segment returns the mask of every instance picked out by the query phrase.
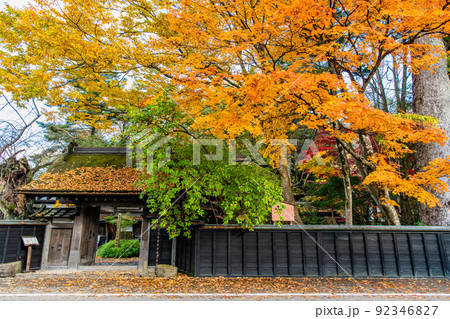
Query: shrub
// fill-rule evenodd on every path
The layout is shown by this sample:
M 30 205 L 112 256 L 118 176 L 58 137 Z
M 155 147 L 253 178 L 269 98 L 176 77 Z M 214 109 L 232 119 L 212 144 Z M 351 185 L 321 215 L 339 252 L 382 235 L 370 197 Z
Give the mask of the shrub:
M 99 247 L 97 251 L 97 256 L 101 257 L 110 258 L 120 258 L 118 257 L 124 258 L 137 257 L 139 256 L 140 244 L 138 240 L 120 240 L 119 247 L 115 247 L 115 240 L 112 240 L 107 243 Z

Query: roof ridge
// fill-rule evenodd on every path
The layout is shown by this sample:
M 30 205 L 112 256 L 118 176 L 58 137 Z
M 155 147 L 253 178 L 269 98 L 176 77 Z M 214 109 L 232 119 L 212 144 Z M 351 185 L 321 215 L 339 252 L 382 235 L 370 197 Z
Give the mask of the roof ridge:
M 126 147 L 74 147 L 73 152 L 73 154 L 126 154 L 128 148 Z

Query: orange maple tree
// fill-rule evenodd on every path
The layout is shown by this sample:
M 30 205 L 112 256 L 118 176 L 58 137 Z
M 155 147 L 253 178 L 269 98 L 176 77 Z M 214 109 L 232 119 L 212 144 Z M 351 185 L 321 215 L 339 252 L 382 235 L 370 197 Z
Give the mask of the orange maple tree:
M 436 55 L 425 54 L 433 47 L 414 44 L 414 38 L 447 31 L 450 15 L 445 2 L 441 1 L 236 1 L 219 2 L 196 0 L 187 0 L 169 9 L 167 16 L 170 34 L 161 36 L 164 49 L 172 53 L 173 59 L 166 72 L 177 75 L 175 82 L 179 88 L 177 100 L 187 112 L 197 120 L 192 127 L 205 130 L 220 138 L 231 139 L 247 133 L 268 139 L 288 138 L 289 132 L 301 126 L 323 129 L 336 140 L 347 156 L 353 156 L 369 192 L 390 221 L 398 225 L 400 221 L 389 192 L 396 194 L 401 192 L 431 206 L 439 203 L 427 190 L 448 191 L 447 186 L 438 179 L 449 173 L 450 158 L 434 160 L 424 171 L 414 176 L 402 177 L 394 160 L 414 152 L 414 143 L 443 143 L 446 136 L 430 118 L 415 119 L 410 116 L 396 116 L 373 108 L 363 94 L 379 67 L 390 57 L 407 60 L 413 71 L 428 67 L 436 61 Z M 268 146 L 265 155 L 273 156 L 280 154 Z M 363 148 L 361 153 L 356 152 L 353 145 L 356 141 Z M 371 141 L 371 137 L 377 137 L 378 150 Z

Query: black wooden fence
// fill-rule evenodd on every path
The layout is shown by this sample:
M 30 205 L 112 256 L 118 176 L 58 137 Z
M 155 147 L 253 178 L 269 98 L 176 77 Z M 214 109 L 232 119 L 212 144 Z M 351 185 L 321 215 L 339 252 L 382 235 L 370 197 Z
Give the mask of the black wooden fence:
M 167 230 L 158 228 L 159 229 L 152 229 L 150 232 L 150 246 L 148 264 L 150 266 L 154 266 L 157 264 L 171 264 L 172 252 L 172 240 L 170 240 Z
M 30 270 L 36 270 L 40 268 L 41 263 L 42 249 L 44 242 L 45 228 L 47 224 L 45 223 L 30 221 L 0 221 L 0 263 L 5 263 L 17 261 L 22 261 L 22 268 L 25 269 L 27 256 L 27 249 L 23 244 L 21 236 L 36 236 L 40 245 L 33 247 L 30 265 Z
M 384 227 L 304 226 L 303 230 L 296 226 L 277 227 L 259 227 L 252 231 L 231 227 L 204 226 L 195 230 L 191 239 L 178 238 L 176 249 L 176 264 L 180 271 L 196 276 L 249 276 L 350 277 L 450 277 L 450 228 L 428 227 Z

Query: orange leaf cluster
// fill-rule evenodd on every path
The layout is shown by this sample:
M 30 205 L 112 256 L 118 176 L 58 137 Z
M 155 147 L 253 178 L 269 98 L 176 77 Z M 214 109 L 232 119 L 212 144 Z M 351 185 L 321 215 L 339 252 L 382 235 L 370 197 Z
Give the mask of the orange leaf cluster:
M 438 158 L 433 160 L 423 171 L 411 176 L 408 178 L 403 178 L 397 169 L 399 167 L 393 163 L 389 163 L 382 156 L 376 155 L 373 160 L 377 165 L 377 169 L 366 177 L 363 184 L 367 185 L 374 184 L 381 188 L 387 187 L 394 194 L 398 194 L 402 193 L 408 196 L 416 198 L 420 202 L 429 206 L 433 207 L 440 204 L 438 200 L 429 190 L 440 193 L 449 191 L 448 185 L 440 178 L 450 175 L 450 155 L 445 159 Z

